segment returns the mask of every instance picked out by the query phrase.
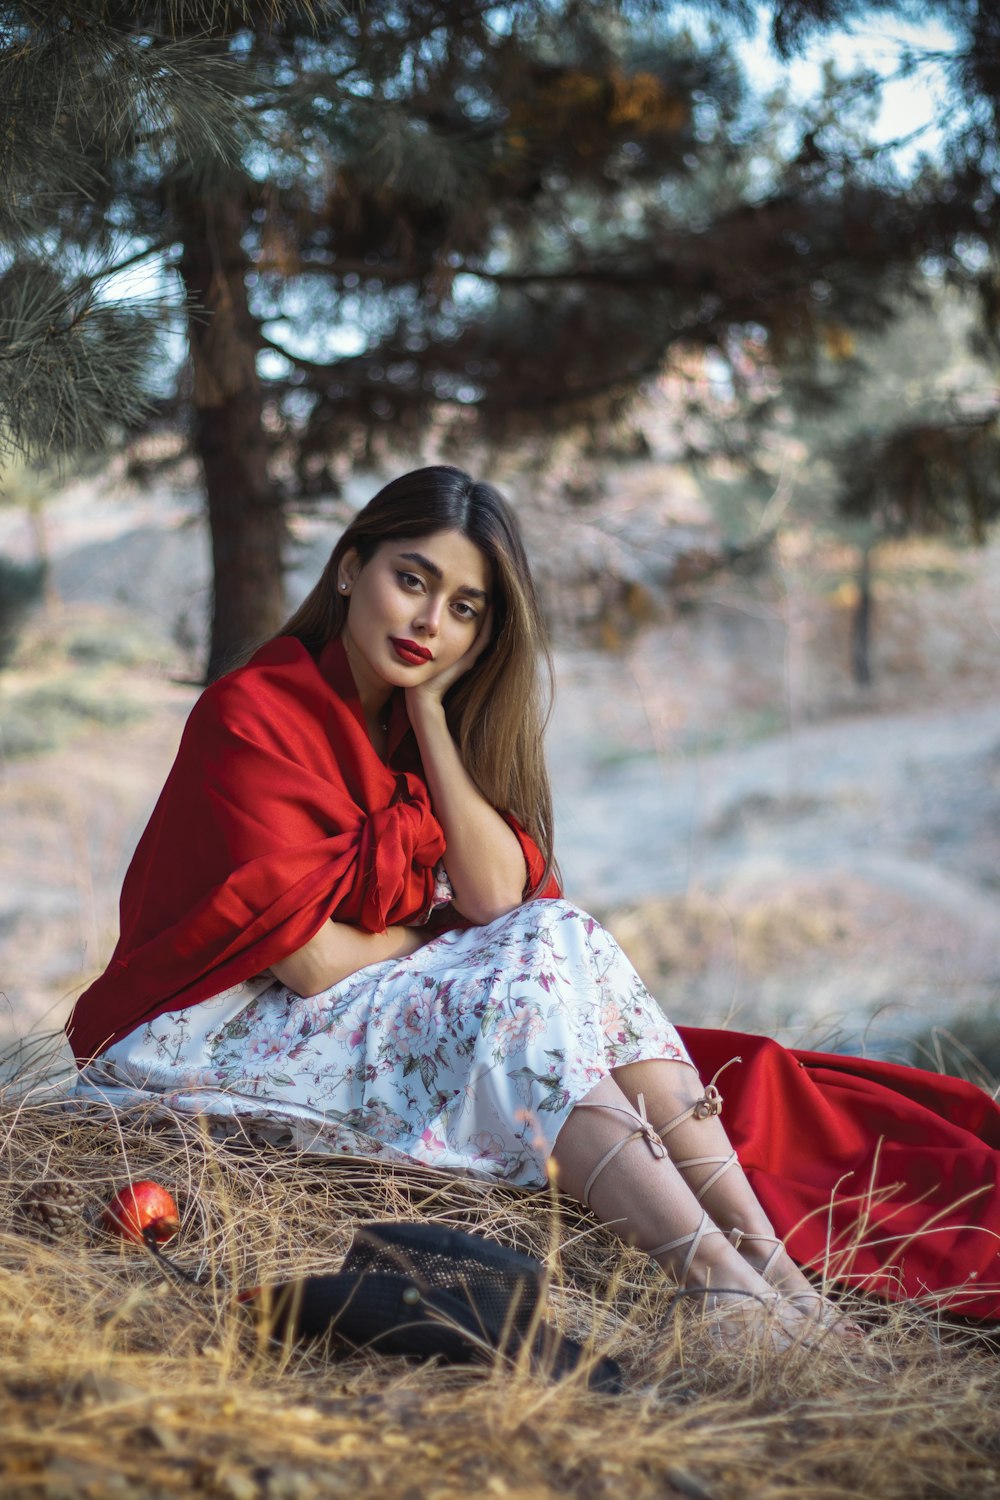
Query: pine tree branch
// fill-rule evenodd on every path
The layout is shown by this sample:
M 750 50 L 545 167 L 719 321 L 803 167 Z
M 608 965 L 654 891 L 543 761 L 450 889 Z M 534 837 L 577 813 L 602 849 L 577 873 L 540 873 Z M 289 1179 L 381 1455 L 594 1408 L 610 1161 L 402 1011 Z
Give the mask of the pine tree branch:
M 449 280 L 463 275 L 503 288 L 590 287 L 624 291 L 662 291 L 678 284 L 679 279 L 687 292 L 691 272 L 696 275 L 701 295 L 724 295 L 708 278 L 709 270 L 704 261 L 691 268 L 678 260 L 660 261 L 640 267 L 584 265 L 551 270 L 494 271 L 470 263 L 440 265 L 391 265 L 384 262 L 344 258 L 334 254 L 321 259 L 314 257 L 296 267 L 294 278 L 354 275 L 369 281 L 402 285 L 436 279 L 445 271 Z M 843 250 L 806 260 L 801 270 L 782 279 L 770 271 L 767 293 L 752 292 L 745 284 L 740 295 L 759 303 L 773 302 L 807 291 L 817 278 L 829 274 L 845 259 Z M 262 261 L 259 268 L 266 273 L 268 266 Z
M 429 18 L 426 23 L 402 34 L 390 30 L 388 34 L 394 44 L 403 49 L 419 44 L 443 30 L 455 30 L 471 21 L 482 20 L 497 9 L 496 0 L 481 0 L 481 3 L 474 3 L 463 8 L 457 4 L 443 4 L 437 14 Z M 525 8 L 523 0 L 515 0 L 506 8 L 510 14 Z
M 163 254 L 174 245 L 173 237 L 168 237 L 152 243 L 121 260 L 90 273 L 83 273 L 77 278 L 80 284 L 88 287 L 94 286 L 138 265 L 154 256 Z

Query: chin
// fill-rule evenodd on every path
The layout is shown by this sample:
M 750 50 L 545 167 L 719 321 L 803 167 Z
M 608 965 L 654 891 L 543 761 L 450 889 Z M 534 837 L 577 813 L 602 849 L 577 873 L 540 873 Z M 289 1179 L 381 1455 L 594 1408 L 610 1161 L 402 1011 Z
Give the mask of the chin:
M 422 683 L 442 669 L 440 664 L 436 659 L 418 664 L 410 664 L 399 660 L 390 645 L 385 657 L 384 666 L 380 666 L 379 670 L 385 681 L 397 687 L 403 687 Z
M 403 689 L 423 681 L 424 677 L 423 671 L 408 667 L 397 662 L 390 662 L 385 665 L 384 669 L 379 668 L 379 674 L 386 686 L 392 689 Z

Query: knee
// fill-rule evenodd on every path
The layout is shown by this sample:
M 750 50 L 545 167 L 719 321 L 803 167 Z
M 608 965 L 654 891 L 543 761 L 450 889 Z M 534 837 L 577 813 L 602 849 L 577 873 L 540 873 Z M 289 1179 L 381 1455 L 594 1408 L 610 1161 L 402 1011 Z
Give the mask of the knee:
M 624 956 L 612 934 L 594 917 L 573 903 L 560 898 L 540 900 L 528 903 L 533 927 L 547 941 L 551 941 L 560 951 L 565 948 L 578 953 L 593 955 L 599 952 L 607 957 Z
M 590 931 L 600 928 L 601 923 L 573 903 L 561 897 L 556 899 L 536 899 L 525 904 L 524 909 L 530 911 L 533 919 L 541 926 L 553 928 L 563 924 L 582 924 Z

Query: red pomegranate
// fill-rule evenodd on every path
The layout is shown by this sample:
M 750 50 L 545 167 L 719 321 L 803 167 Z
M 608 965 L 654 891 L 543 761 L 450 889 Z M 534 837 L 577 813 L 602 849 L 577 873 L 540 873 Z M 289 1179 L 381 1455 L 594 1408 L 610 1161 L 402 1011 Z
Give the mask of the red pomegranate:
M 137 1244 L 145 1243 L 148 1236 L 158 1244 L 166 1243 L 179 1231 L 180 1224 L 177 1206 L 171 1194 L 154 1180 L 143 1180 L 125 1186 L 116 1193 L 104 1208 L 102 1215 L 102 1225 L 109 1231 Z

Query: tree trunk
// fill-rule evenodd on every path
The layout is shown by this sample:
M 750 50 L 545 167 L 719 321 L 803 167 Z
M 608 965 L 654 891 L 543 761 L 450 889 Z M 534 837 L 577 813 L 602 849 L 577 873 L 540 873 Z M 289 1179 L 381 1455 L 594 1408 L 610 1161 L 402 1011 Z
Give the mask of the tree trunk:
M 26 503 L 35 546 L 35 553 L 41 573 L 43 605 L 50 613 L 60 602 L 53 572 L 44 499 L 35 494 Z
M 872 591 L 871 546 L 866 544 L 862 549 L 857 580 L 857 598 L 851 622 L 852 670 L 855 684 L 864 687 L 871 685 L 871 631 L 873 607 Z
M 210 649 L 205 679 L 211 681 L 236 663 L 245 650 L 279 629 L 285 614 L 283 552 L 286 533 L 280 497 L 269 473 L 261 387 L 256 368 L 257 332 L 248 307 L 245 278 L 250 266 L 242 245 L 243 205 L 240 191 L 216 188 L 210 196 L 190 198 L 177 206 L 183 249 L 179 268 L 188 297 L 188 334 L 194 386 L 194 441 L 203 469 L 212 546 L 213 602 Z

